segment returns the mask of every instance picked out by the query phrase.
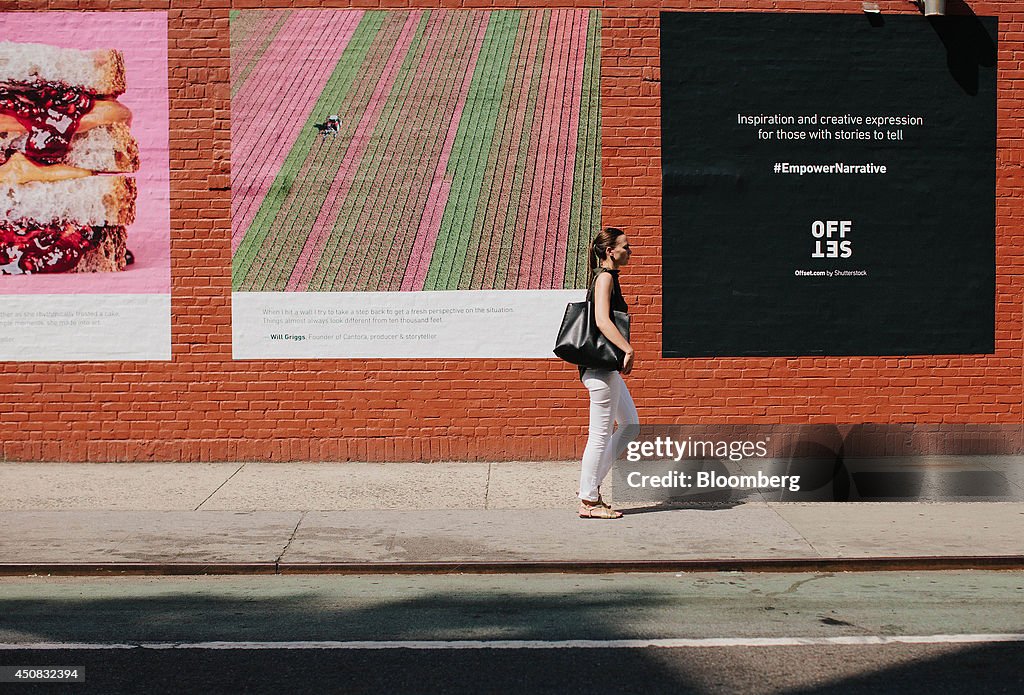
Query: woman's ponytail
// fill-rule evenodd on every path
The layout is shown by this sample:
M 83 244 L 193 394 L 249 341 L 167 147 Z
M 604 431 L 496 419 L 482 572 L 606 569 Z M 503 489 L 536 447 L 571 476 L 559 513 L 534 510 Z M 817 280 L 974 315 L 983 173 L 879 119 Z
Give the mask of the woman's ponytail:
M 607 227 L 597 234 L 590 244 L 588 251 L 588 265 L 587 288 L 591 287 L 598 268 L 602 262 L 606 257 L 608 249 L 613 248 L 619 236 L 626 234 L 623 230 L 613 227 Z

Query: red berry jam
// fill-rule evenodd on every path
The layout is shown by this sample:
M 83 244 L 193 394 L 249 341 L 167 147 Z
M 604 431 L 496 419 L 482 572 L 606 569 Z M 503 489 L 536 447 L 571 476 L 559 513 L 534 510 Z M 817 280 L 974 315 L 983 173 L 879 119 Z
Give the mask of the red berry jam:
M 68 272 L 76 267 L 84 254 L 97 246 L 104 228 L 70 223 L 42 225 L 31 222 L 13 223 L 0 223 L 0 274 L 23 274 Z
M 48 165 L 57 163 L 66 155 L 71 139 L 75 135 L 81 118 L 92 109 L 95 99 L 91 94 L 77 87 L 54 83 L 39 84 L 3 83 L 0 87 L 0 112 L 16 118 L 28 131 L 26 156 L 37 164 Z

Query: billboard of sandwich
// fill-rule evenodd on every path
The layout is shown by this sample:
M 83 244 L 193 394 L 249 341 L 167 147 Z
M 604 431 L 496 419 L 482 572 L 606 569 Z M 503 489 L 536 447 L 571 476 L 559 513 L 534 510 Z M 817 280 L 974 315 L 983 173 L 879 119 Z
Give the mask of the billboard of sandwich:
M 24 338 L 0 340 L 0 359 L 36 360 L 65 359 L 168 359 L 170 350 L 167 59 L 166 13 L 44 13 L 0 13 L 0 207 L 0 294 L 6 295 L 0 319 Z
M 111 48 L 84 51 L 47 45 L 1 41 L 0 50 L 0 178 L 6 203 L 0 211 L 0 274 L 122 271 L 133 258 L 127 248 L 127 226 L 134 222 L 137 191 L 133 177 L 119 175 L 139 170 L 138 146 L 130 131 L 131 112 L 116 99 L 125 92 L 124 54 Z

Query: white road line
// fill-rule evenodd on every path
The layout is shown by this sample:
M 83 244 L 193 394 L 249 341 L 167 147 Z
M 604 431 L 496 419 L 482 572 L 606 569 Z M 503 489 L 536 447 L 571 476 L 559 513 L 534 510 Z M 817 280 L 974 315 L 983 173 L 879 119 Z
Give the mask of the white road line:
M 483 649 L 623 649 L 658 648 L 757 647 L 834 645 L 937 644 L 958 644 L 1008 642 L 1024 642 L 1024 633 L 1007 633 L 1003 634 L 973 634 L 817 637 L 743 638 L 624 639 L 616 640 L 442 640 L 376 641 L 303 641 L 281 642 L 235 641 L 104 643 L 47 642 L 27 643 L 0 643 L 0 650 L 101 650 L 154 649 L 255 650 L 373 650 L 396 649 L 432 650 Z

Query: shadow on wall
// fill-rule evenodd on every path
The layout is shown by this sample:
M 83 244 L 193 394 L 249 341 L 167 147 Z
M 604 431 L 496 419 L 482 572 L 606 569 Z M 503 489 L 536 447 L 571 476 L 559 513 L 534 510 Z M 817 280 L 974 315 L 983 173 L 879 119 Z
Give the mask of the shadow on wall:
M 833 426 L 808 426 L 799 434 L 786 466 L 787 472 L 801 476 L 802 490 L 795 494 L 782 491 L 779 501 L 1019 501 L 1024 499 L 1024 491 L 1013 473 L 1024 461 L 1021 454 L 1022 431 L 1014 426 L 859 424 L 848 428 L 845 434 Z
M 994 40 L 968 5 L 962 0 L 947 0 L 947 15 L 927 18 L 933 28 L 947 50 L 947 65 L 951 74 L 964 91 L 970 95 L 977 95 L 979 87 L 979 68 L 984 67 L 994 67 L 997 59 L 997 48 Z

